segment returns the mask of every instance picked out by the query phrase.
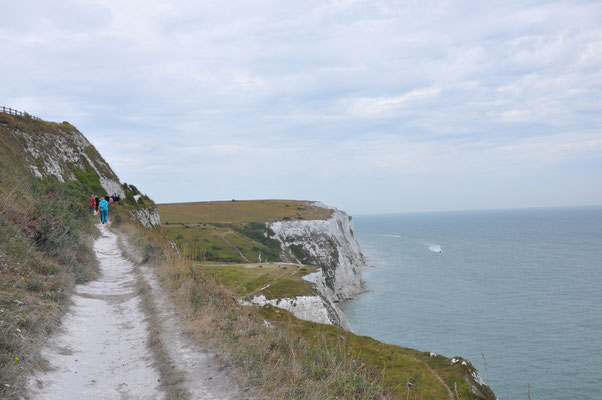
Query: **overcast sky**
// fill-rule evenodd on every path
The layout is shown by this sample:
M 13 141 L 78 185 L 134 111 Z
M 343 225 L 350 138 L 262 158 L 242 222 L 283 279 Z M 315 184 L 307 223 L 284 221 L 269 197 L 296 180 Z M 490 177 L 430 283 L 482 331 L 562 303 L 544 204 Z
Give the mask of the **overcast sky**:
M 598 1 L 415 1 L 393 0 L 241 1 L 65 0 L 23 0 L 3 3 L 0 12 L 0 104 L 21 109 L 48 120 L 72 122 L 99 150 L 123 181 L 135 184 L 158 202 L 230 199 L 286 198 L 318 200 L 356 214 L 366 213 L 602 204 L 602 3 Z

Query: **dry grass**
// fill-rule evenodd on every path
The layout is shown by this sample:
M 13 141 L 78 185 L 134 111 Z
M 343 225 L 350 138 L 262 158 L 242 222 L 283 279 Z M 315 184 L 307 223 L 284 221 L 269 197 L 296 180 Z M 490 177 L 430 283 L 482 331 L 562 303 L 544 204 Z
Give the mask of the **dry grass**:
M 162 223 L 229 223 L 262 222 L 283 219 L 328 219 L 331 214 L 331 210 L 319 207 L 308 201 L 282 200 L 247 200 L 243 201 L 226 201 L 204 202 L 160 204 L 158 206 L 161 216 Z

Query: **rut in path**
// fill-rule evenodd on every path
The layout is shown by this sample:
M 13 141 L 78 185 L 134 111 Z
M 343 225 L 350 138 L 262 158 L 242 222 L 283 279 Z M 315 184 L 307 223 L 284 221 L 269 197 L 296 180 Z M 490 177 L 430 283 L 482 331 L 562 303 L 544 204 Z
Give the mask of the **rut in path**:
M 117 244 L 118 237 L 104 225 L 98 224 L 101 235 L 94 243 L 94 250 L 100 263 L 100 279 L 76 287 L 72 299 L 72 304 L 63 319 L 60 332 L 50 339 L 41 354 L 48 361 L 50 368 L 45 371 L 36 371 L 28 382 L 28 392 L 23 398 L 51 400 L 58 399 L 167 399 L 173 388 L 163 386 L 161 370 L 166 364 L 178 367 L 182 379 L 176 382 L 181 398 L 204 399 L 241 399 L 237 385 L 221 370 L 219 361 L 210 353 L 199 348 L 180 332 L 178 317 L 167 301 L 150 268 L 143 266 L 141 274 L 136 265 L 124 258 Z M 151 287 L 152 297 L 157 298 L 152 306 L 156 311 L 156 320 L 152 322 L 159 330 L 159 343 L 153 346 L 163 346 L 170 360 L 157 361 L 149 347 L 149 323 L 138 288 L 139 280 L 144 280 L 146 285 Z

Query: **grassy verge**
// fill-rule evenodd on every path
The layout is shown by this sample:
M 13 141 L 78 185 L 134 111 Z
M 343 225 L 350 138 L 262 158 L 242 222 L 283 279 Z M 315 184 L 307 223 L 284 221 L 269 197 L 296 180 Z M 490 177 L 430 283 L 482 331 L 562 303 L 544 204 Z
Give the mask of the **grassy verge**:
M 54 330 L 67 305 L 70 292 L 76 283 L 82 283 L 94 276 L 96 269 L 96 263 L 91 247 L 95 233 L 92 224 L 93 220 L 85 207 L 85 198 L 79 186 L 50 179 L 45 181 L 37 180 L 24 181 L 15 191 L 2 197 L 0 206 L 0 398 L 20 398 L 28 373 L 35 367 L 43 367 L 44 361 L 38 354 L 39 344 Z

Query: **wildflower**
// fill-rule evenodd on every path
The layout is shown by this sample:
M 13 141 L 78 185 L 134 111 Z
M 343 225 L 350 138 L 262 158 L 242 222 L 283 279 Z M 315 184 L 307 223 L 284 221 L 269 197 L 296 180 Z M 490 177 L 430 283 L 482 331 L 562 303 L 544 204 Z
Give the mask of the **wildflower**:
M 25 279 L 22 275 L 21 278 L 21 280 L 24 280 Z
M 25 357 L 28 357 L 30 355 L 26 354 Z
M 17 357 L 15 357 L 15 360 L 19 360 L 19 358 Z

